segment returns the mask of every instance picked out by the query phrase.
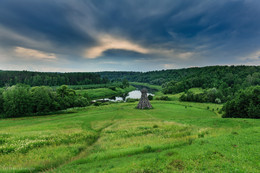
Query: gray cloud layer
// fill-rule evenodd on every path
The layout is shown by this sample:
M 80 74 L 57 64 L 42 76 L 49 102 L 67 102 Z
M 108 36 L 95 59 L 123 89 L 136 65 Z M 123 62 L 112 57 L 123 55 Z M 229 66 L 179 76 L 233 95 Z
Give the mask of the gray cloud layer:
M 90 1 L 77 0 L 73 1 L 69 0 L 1 0 L 0 5 L 0 69 L 19 69 L 47 71 L 90 71 L 113 70 L 148 70 L 168 68 L 174 68 L 220 64 L 243 64 L 260 65 L 260 25 L 259 21 L 260 11 L 260 0 L 220 0 L 216 1 L 208 0 L 184 0 L 180 1 L 174 0 L 116 0 L 112 1 L 106 0 L 94 0 Z

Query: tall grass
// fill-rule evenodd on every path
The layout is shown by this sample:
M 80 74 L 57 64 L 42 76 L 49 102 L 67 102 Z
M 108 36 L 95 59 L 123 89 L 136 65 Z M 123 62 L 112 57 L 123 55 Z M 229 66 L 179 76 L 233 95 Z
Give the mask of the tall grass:
M 72 113 L 55 115 L 0 120 L 0 172 L 36 172 L 40 171 L 51 172 L 215 172 L 256 172 L 260 169 L 259 158 L 260 121 L 248 119 L 223 119 L 216 115 L 208 106 L 212 108 L 217 106 L 213 104 L 204 104 L 173 101 L 150 101 L 155 109 L 147 110 L 141 110 L 135 109 L 136 103 L 120 103 L 96 107 L 92 106 L 86 108 L 74 109 Z

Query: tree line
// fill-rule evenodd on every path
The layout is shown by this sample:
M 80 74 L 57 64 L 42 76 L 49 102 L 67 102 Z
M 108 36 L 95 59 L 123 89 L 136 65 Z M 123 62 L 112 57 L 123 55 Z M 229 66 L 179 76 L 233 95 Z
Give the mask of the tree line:
M 189 91 L 181 95 L 180 100 L 180 101 L 184 101 L 199 102 L 203 103 L 204 102 L 218 103 L 219 104 L 223 102 L 223 96 L 221 92 L 215 88 L 210 88 L 212 89 L 205 90 L 201 93 L 195 93 L 191 91 Z
M 180 81 L 176 81 L 174 80 L 167 82 L 162 85 L 164 94 L 173 94 L 182 92 L 186 92 L 181 99 L 189 101 L 208 102 L 216 102 L 212 99 L 212 95 L 214 95 L 222 101 L 220 102 L 225 102 L 234 98 L 235 94 L 240 90 L 252 86 L 260 85 L 260 66 L 234 66 L 230 67 L 226 66 L 222 67 L 216 67 L 218 66 L 210 68 L 206 68 L 195 75 L 187 77 Z M 203 93 L 199 94 L 188 92 L 189 88 L 194 88 L 196 87 L 200 87 L 207 90 Z M 209 92 L 207 89 L 211 89 L 215 88 Z
M 0 87 L 9 86 L 11 86 L 20 83 L 32 86 L 50 86 L 71 85 L 78 85 L 99 84 L 103 84 L 111 82 L 106 77 L 102 78 L 99 74 L 95 73 L 52 73 L 40 72 L 18 71 L 0 71 Z
M 22 84 L 18 84 L 13 86 L 5 88 L 0 88 L 0 117 L 4 118 L 13 117 L 21 117 L 29 115 L 33 115 L 52 112 L 69 108 L 74 107 L 84 107 L 89 105 L 90 101 L 87 95 L 77 95 L 75 91 L 69 88 L 65 85 L 63 85 L 55 90 L 50 87 L 44 86 L 28 87 L 30 86 Z
M 144 72 L 109 72 L 87 73 L 50 73 L 32 72 L 24 71 L 20 72 L 16 71 L 0 71 L 0 86 L 6 86 L 5 89 L 0 89 L 0 112 L 2 111 L 5 116 L 19 116 L 25 114 L 54 111 L 77 106 L 84 106 L 88 102 L 86 97 L 77 95 L 73 90 L 63 86 L 55 90 L 48 87 L 31 87 L 24 85 L 14 85 L 20 83 L 26 84 L 32 86 L 39 86 L 43 85 L 50 86 L 65 85 L 63 84 L 72 85 L 105 84 L 111 82 L 121 81 L 123 86 L 127 86 L 129 81 L 141 82 L 159 85 L 162 85 L 163 93 L 168 94 L 172 94 L 184 92 L 180 99 L 182 101 L 206 102 L 221 103 L 226 103 L 223 109 L 225 112 L 225 117 L 231 117 L 234 115 L 249 117 L 255 117 L 252 115 L 257 113 L 259 106 L 259 97 L 254 98 L 253 94 L 248 95 L 244 92 L 258 93 L 260 82 L 260 66 L 211 66 L 199 68 L 197 67 L 185 69 Z M 204 88 L 204 93 L 193 93 L 188 90 L 195 87 Z M 251 105 L 245 104 L 247 108 L 240 108 L 244 102 L 242 98 L 247 97 L 247 101 Z M 116 86 L 109 86 L 113 90 Z M 41 103 L 41 98 L 46 101 Z M 257 109 L 252 109 L 254 104 Z M 255 101 L 251 103 L 250 99 Z M 64 92 L 61 92 L 63 87 Z M 241 104 L 238 103 L 240 99 Z M 257 89 L 251 89 L 255 87 Z M 245 113 L 241 115 L 240 113 Z
M 223 104 L 234 97 L 236 92 L 242 89 L 252 86 L 260 85 L 260 66 L 210 66 L 206 67 L 198 67 L 183 69 L 170 70 L 166 70 L 146 72 L 99 72 L 100 75 L 109 79 L 113 81 L 125 78 L 131 81 L 148 83 L 152 84 L 161 85 L 163 89 L 163 94 L 174 94 L 178 93 L 185 92 L 181 99 L 186 101 L 209 102 L 219 102 L 219 98 Z M 201 88 L 206 89 L 204 93 L 197 94 L 187 91 L 191 88 Z
M 206 67 L 198 67 L 178 69 L 164 70 L 157 71 L 141 72 L 126 72 L 122 71 L 108 72 L 96 72 L 100 75 L 114 81 L 119 80 L 125 78 L 131 82 L 139 82 L 148 83 L 156 85 L 161 85 L 167 82 L 171 81 L 180 82 L 186 80 L 190 80 L 194 79 L 194 83 L 195 81 L 197 86 L 198 85 L 205 88 L 212 88 L 217 86 L 221 84 L 224 77 L 230 80 L 225 79 L 230 86 L 236 77 L 245 78 L 249 75 L 251 75 L 247 80 L 251 80 L 250 77 L 254 78 L 257 76 L 252 76 L 252 74 L 256 72 L 260 73 L 260 66 L 208 66 Z
M 75 90 L 70 87 L 63 85 L 59 87 L 39 86 L 30 87 L 29 85 L 21 84 L 17 84 L 12 86 L 0 88 L 0 118 L 19 117 L 27 116 L 32 115 L 44 114 L 61 110 L 74 107 L 84 107 L 90 105 L 92 99 L 85 93 L 81 94 L 77 94 Z M 128 81 L 126 79 L 121 82 L 116 83 L 112 83 L 105 85 L 110 89 L 116 91 L 117 87 L 119 87 L 123 89 L 129 87 Z
M 258 118 L 260 117 L 260 99 L 259 95 L 260 75 L 260 66 L 211 66 L 199 68 L 197 67 L 185 69 L 156 71 L 148 72 L 103 72 L 99 73 L 101 76 L 109 78 L 111 80 L 119 79 L 123 77 L 131 81 L 141 82 L 159 85 L 162 86 L 164 94 L 174 94 L 183 92 L 180 98 L 181 101 L 204 102 L 221 103 L 225 103 L 223 109 L 225 113 L 224 113 L 223 117 Z M 203 88 L 205 92 L 197 93 L 188 90 L 192 88 Z
M 254 86 L 250 87 L 245 89 L 246 90 L 241 90 L 236 94 L 234 98 L 228 101 L 227 102 L 224 106 L 223 109 L 225 113 L 224 113 L 223 117 L 226 118 L 260 118 L 260 86 Z
M 242 78 L 246 78 L 249 74 L 252 78 L 256 77 L 251 75 L 256 72 L 260 73 L 260 66 L 240 66 L 217 66 L 197 67 L 178 69 L 164 70 L 144 72 L 126 72 L 122 71 L 110 72 L 98 72 L 102 77 L 106 77 L 110 80 L 119 80 L 125 78 L 131 82 L 139 82 L 148 83 L 156 85 L 161 85 L 167 82 L 171 81 L 180 82 L 186 80 L 190 80 L 194 78 L 197 83 L 195 84 L 201 87 L 208 88 L 212 88 L 217 86 L 221 84 L 224 77 L 231 79 L 229 80 L 225 79 L 230 86 L 235 81 L 232 79 L 238 76 Z

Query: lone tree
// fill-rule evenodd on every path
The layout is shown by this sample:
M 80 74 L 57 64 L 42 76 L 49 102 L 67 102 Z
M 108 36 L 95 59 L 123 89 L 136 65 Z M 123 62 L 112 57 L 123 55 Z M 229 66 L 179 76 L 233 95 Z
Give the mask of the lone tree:
M 144 88 L 141 90 L 142 96 L 141 94 L 141 98 L 138 105 L 137 106 L 138 109 L 148 109 L 152 108 L 152 107 L 147 96 L 147 92 L 148 92 L 146 88 Z

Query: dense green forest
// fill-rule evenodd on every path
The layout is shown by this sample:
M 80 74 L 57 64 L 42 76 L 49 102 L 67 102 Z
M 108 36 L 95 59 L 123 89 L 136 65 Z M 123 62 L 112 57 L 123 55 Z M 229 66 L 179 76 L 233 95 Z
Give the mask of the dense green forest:
M 26 84 L 32 86 L 39 86 L 44 85 L 48 86 L 71 85 L 105 84 L 109 82 L 109 80 L 114 81 L 122 81 L 124 78 L 131 82 L 140 82 L 152 84 L 157 85 L 164 85 L 164 92 L 167 93 L 183 91 L 193 87 L 211 88 L 215 87 L 218 88 L 222 85 L 222 87 L 227 87 L 244 84 L 246 86 L 256 85 L 260 83 L 260 66 L 210 66 L 201 68 L 197 67 L 184 69 L 154 71 L 146 72 L 108 72 L 86 73 L 46 73 L 40 72 L 18 71 L 0 71 L 0 86 L 13 85 L 20 83 Z M 166 87 L 178 82 L 178 87 L 171 89 Z M 172 82 L 170 83 L 167 86 L 167 82 Z
M 163 70 L 159 71 L 141 72 L 97 72 L 103 77 L 105 77 L 111 80 L 118 80 L 126 78 L 128 80 L 132 82 L 139 82 L 148 83 L 156 85 L 161 85 L 165 83 L 165 82 L 174 81 L 178 82 L 182 81 L 186 81 L 193 84 L 194 86 L 208 88 L 216 87 L 221 85 L 224 80 L 229 86 L 240 82 L 241 84 L 246 77 L 250 83 L 259 83 L 260 73 L 260 66 L 209 66 L 207 67 L 198 67 L 179 69 Z
M 260 77 L 260 66 L 210 66 L 201 68 L 195 67 L 186 69 L 168 70 L 145 72 L 102 72 L 98 73 L 103 77 L 106 77 L 113 81 L 124 78 L 128 79 L 129 81 L 149 83 L 149 84 L 162 85 L 162 92 L 165 94 L 172 94 L 183 93 L 180 97 L 180 101 L 185 101 L 207 103 L 225 103 L 223 110 L 225 112 L 223 117 L 260 118 L 260 109 L 259 105 L 260 101 L 259 93 Z M 196 93 L 190 90 L 192 88 L 202 88 L 203 92 Z M 167 98 L 166 96 L 162 98 Z
M 228 118 L 236 118 L 234 117 L 241 118 L 260 118 L 260 86 L 253 86 L 255 87 L 250 87 L 244 90 L 239 91 L 233 99 L 228 101 L 224 106 L 223 109 L 225 113 L 224 113 L 223 117 Z
M 116 94 L 121 94 L 130 90 L 134 90 L 134 87 L 129 87 L 129 83 L 126 81 L 122 81 L 124 82 L 113 84 L 115 83 L 111 83 L 111 86 L 105 85 L 109 88 L 88 89 L 89 93 L 84 90 L 75 90 L 67 85 L 63 85 L 59 87 L 39 86 L 30 87 L 29 85 L 21 84 L 17 84 L 10 87 L 6 87 L 0 88 L 0 118 L 17 117 L 21 117 L 30 115 L 47 114 L 61 110 L 74 107 L 85 107 L 90 105 L 91 100 L 96 99 L 98 95 L 98 90 L 101 90 L 102 95 L 107 97 Z M 106 89 L 107 93 L 103 92 Z
M 106 78 L 101 78 L 99 74 L 91 73 L 49 73 L 39 72 L 19 71 L 0 71 L 0 87 L 7 86 L 11 86 L 20 83 L 26 84 L 32 86 L 43 86 L 41 85 L 50 86 L 71 85 L 78 85 L 97 84 L 104 84 L 109 82 L 110 81 Z
M 4 89 L 0 87 L 0 117 L 4 118 L 11 117 L 21 117 L 29 115 L 38 114 L 48 113 L 73 107 L 84 107 L 88 105 L 90 101 L 87 95 L 81 95 L 77 94 L 73 89 L 71 89 L 64 85 L 60 87 L 55 90 L 51 88 L 46 86 L 42 86 L 30 87 L 27 85 L 22 84 L 18 84 Z
M 108 88 L 114 90 L 118 87 L 124 88 L 129 85 L 127 81 L 142 82 L 161 86 L 163 94 L 174 94 L 181 93 L 180 101 L 200 102 L 203 103 L 208 102 L 221 104 L 226 103 L 223 109 L 225 113 L 224 117 L 238 117 L 259 118 L 259 106 L 260 98 L 254 95 L 259 92 L 260 78 L 260 66 L 210 66 L 200 68 L 196 67 L 186 69 L 168 70 L 145 72 L 109 72 L 87 73 L 48 73 L 21 71 L 0 71 L 0 86 L 6 86 L 6 88 L 0 90 L 0 110 L 4 111 L 5 115 L 10 116 L 42 112 L 48 112 L 79 106 L 86 106 L 88 103 L 87 98 L 76 94 L 73 89 L 88 89 L 100 87 Z M 51 88 L 47 87 L 35 87 L 31 88 L 25 85 L 36 86 L 54 86 L 65 85 L 71 85 L 66 90 L 67 95 L 61 95 L 60 88 L 55 87 Z M 42 108 L 39 108 L 38 103 L 42 97 L 47 100 L 43 102 L 50 105 L 42 105 Z M 190 90 L 192 88 L 201 88 L 202 92 L 198 93 Z M 16 95 L 24 99 L 19 104 L 19 99 Z M 12 86 L 18 83 L 22 83 L 23 85 Z M 15 110 L 19 112 L 8 111 L 9 109 Z M 34 102 L 36 107 L 32 106 L 31 102 Z M 13 106 L 18 103 L 17 107 Z M 44 96 L 39 93 L 44 93 Z
M 260 66 L 211 66 L 199 68 L 197 67 L 185 69 L 169 70 L 156 71 L 146 72 L 102 72 L 98 73 L 103 77 L 107 77 L 111 80 L 126 78 L 130 81 L 143 82 L 158 85 L 162 85 L 163 89 L 163 93 L 168 94 L 173 94 L 183 92 L 187 92 L 181 99 L 184 101 L 207 102 L 211 102 L 222 103 L 233 98 L 236 92 L 240 90 L 251 86 L 260 85 Z M 200 94 L 192 93 L 187 93 L 190 88 L 198 88 L 198 87 L 206 89 L 204 93 Z
M 254 86 L 260 85 L 260 66 L 230 66 L 232 67 L 224 66 L 217 66 L 215 67 L 207 67 L 198 69 L 196 75 L 191 75 L 187 77 L 180 81 L 172 80 L 163 84 L 163 92 L 167 94 L 172 94 L 176 93 L 185 92 L 180 98 L 181 101 L 206 102 L 219 103 L 224 103 L 235 98 L 237 93 L 249 87 Z M 204 89 L 204 93 L 196 93 L 188 91 L 190 88 L 194 88 L 196 87 L 200 87 Z

